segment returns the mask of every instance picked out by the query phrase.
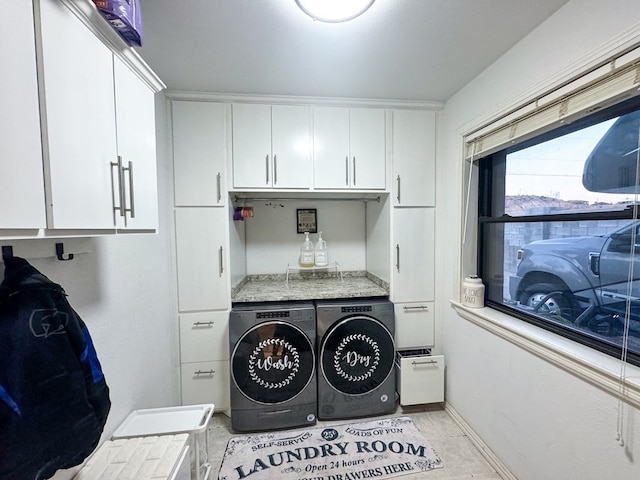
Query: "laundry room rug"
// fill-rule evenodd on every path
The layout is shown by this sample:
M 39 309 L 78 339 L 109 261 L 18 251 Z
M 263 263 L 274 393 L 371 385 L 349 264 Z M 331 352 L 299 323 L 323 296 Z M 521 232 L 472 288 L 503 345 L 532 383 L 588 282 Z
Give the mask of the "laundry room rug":
M 432 470 L 443 467 L 442 461 L 409 417 L 394 417 L 364 422 L 273 432 L 244 436 L 234 436 L 229 441 L 221 464 L 218 480 L 239 480 L 247 478 L 251 480 L 349 480 L 371 478 L 382 479 Z

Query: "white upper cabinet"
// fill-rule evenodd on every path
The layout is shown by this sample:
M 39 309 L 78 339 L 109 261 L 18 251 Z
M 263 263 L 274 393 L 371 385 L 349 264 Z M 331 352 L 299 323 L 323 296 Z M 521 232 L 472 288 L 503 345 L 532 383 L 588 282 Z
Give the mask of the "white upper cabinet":
M 233 188 L 271 188 L 273 183 L 271 148 L 271 105 L 264 105 L 234 104 L 232 108 L 233 162 Z
M 11 21 L 0 35 L 6 46 L 0 55 L 6 68 L 0 74 L 3 110 L 0 122 L 0 200 L 5 206 L 0 213 L 0 235 L 9 238 L 111 234 L 126 230 L 153 231 L 157 228 L 157 190 L 154 92 L 165 87 L 134 51 L 130 49 L 93 6 L 82 0 L 34 0 L 9 3 Z
M 116 203 L 119 208 L 123 202 L 124 208 L 120 208 L 116 212 L 116 225 L 120 228 L 132 230 L 156 230 L 158 225 L 158 207 L 155 120 L 155 95 L 126 65 L 114 57 L 115 94 L 118 161 L 121 169 L 116 191 L 120 193 L 121 200 Z
M 435 206 L 435 162 L 436 140 L 436 115 L 434 111 L 416 110 L 393 110 L 393 132 L 392 137 L 393 163 L 392 185 L 394 206 Z
M 172 114 L 175 206 L 225 206 L 226 197 L 224 189 L 225 181 L 226 146 L 225 105 L 211 102 L 183 101 L 171 101 Z
M 350 108 L 350 151 L 352 172 L 351 177 L 351 188 L 358 189 L 375 189 L 384 190 L 386 186 L 386 170 L 385 129 L 385 110 L 381 109 L 361 108 Z
M 272 110 L 272 123 L 273 181 L 273 188 L 310 188 L 312 183 L 311 132 L 311 108 L 306 106 L 273 105 Z
M 2 113 L 0 117 L 0 206 L 0 229 L 37 229 L 46 227 L 44 191 L 36 67 L 33 14 L 31 3 L 26 1 L 6 2 L 3 7 L 5 15 L 11 19 L 0 31 L 0 43 L 5 47 L 0 50 L 0 60 L 3 66 L 0 72 L 0 102 L 2 106 Z
M 372 108 L 313 107 L 314 175 L 314 189 L 339 189 L 384 190 L 386 186 L 385 110 Z
M 60 1 L 42 0 L 40 4 L 42 62 L 41 91 L 41 104 L 45 134 L 44 157 L 48 204 L 48 227 L 58 229 L 114 229 L 114 203 L 112 189 L 112 175 L 117 175 L 111 164 L 117 161 L 114 91 L 113 56 L 110 50 L 71 13 Z
M 314 188 L 341 189 L 349 188 L 350 182 L 349 149 L 349 109 L 337 107 L 313 107 L 313 138 L 314 160 Z
M 233 188 L 270 189 L 310 189 L 312 182 L 310 106 L 243 104 L 233 104 Z

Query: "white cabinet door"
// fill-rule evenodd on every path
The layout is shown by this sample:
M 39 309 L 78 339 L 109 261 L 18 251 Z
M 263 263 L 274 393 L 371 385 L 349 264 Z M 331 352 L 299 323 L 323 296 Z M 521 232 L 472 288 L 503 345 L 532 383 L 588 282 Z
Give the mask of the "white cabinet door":
M 227 242 L 225 224 L 227 219 L 225 208 L 205 207 L 198 208 L 185 207 L 176 209 L 175 216 L 177 269 L 178 285 L 178 305 L 181 312 L 208 310 L 220 310 L 228 308 L 229 304 L 225 259 Z
M 350 185 L 349 140 L 349 112 L 348 108 L 332 107 L 314 107 L 313 112 L 314 187 L 320 189 L 348 189 Z
M 226 152 L 225 104 L 191 101 L 172 101 L 172 115 L 174 176 L 174 206 L 224 206 L 226 202 L 226 195 L 224 191 Z
M 314 187 L 318 189 L 352 189 L 372 190 L 386 189 L 385 113 L 383 109 L 329 107 L 314 107 L 313 112 L 314 168 Z
M 414 110 L 393 110 L 393 169 L 392 182 L 394 206 L 435 206 L 435 153 L 436 131 L 436 115 L 434 111 Z
M 365 108 L 350 108 L 350 154 L 351 178 L 351 189 L 385 189 L 386 184 L 385 117 L 385 111 L 381 109 Z
M 8 2 L 3 6 L 5 17 L 11 19 L 0 31 L 0 43 L 5 47 L 0 50 L 0 61 L 3 67 L 0 71 L 0 102 L 2 106 L 2 113 L 0 117 L 0 206 L 0 229 L 29 229 L 46 228 L 44 189 L 36 65 L 33 14 L 31 1 Z
M 394 208 L 393 213 L 393 235 L 394 261 L 391 288 L 391 298 L 394 303 L 434 301 L 434 208 Z
M 272 186 L 273 178 L 271 148 L 271 109 L 270 105 L 234 104 L 232 108 L 233 140 L 233 182 L 234 188 L 268 188 Z
M 142 230 L 156 230 L 158 225 L 158 206 L 155 123 L 155 101 L 154 92 L 149 88 L 126 66 L 118 59 L 114 57 L 115 98 L 116 108 L 117 142 L 118 154 L 124 171 L 115 185 L 121 187 L 115 191 L 122 193 L 121 200 L 116 202 L 117 206 L 123 199 L 125 208 L 116 212 L 116 223 L 119 228 Z
M 273 167 L 272 184 L 273 188 L 308 189 L 312 184 L 311 131 L 311 111 L 309 106 L 296 106 L 274 105 L 272 109 L 272 151 Z
M 112 196 L 112 164 L 117 158 L 116 144 L 113 60 L 111 51 L 91 32 L 84 26 L 63 3 L 53 0 L 40 0 L 42 66 L 45 75 L 41 76 L 41 106 L 44 110 L 46 140 L 43 146 L 45 162 L 45 176 L 47 191 L 48 227 L 60 229 L 95 229 L 114 228 L 114 214 Z

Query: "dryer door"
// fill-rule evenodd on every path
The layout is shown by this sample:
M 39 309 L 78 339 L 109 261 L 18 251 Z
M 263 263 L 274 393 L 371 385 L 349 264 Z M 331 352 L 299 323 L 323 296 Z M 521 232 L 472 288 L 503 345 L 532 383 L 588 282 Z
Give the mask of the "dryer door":
M 382 384 L 389 376 L 393 370 L 394 366 L 395 347 L 393 338 L 389 331 L 384 325 L 374 318 L 362 316 L 355 316 L 346 318 L 332 325 L 323 337 L 320 352 L 320 364 L 323 376 L 332 387 L 341 392 L 348 395 L 362 395 L 372 391 Z
M 277 404 L 291 400 L 301 393 L 314 377 L 315 367 L 315 356 L 312 343 L 302 330 L 292 324 L 280 321 L 272 321 L 259 324 L 247 331 L 235 345 L 231 359 L 232 378 L 239 391 L 252 401 L 264 404 Z

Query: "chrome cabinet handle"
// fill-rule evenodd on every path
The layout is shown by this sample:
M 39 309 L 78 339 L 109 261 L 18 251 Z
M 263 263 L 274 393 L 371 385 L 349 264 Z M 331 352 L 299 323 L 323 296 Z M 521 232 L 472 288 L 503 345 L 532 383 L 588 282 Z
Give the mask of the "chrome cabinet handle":
M 214 321 L 204 322 L 197 321 L 192 324 L 195 328 L 204 326 L 206 327 L 210 327 L 214 325 Z
M 216 373 L 215 370 L 209 370 L 205 371 L 199 370 L 193 373 L 195 374 L 193 375 L 198 376 L 204 375 L 208 376 L 212 376 Z
M 221 174 L 222 173 L 218 172 L 216 177 L 217 195 L 217 203 L 220 203 L 221 199 Z
M 411 362 L 413 366 L 420 365 L 428 365 L 437 364 L 438 362 L 434 360 L 429 360 L 427 361 L 413 361 Z
M 266 179 L 266 183 L 268 186 L 269 182 L 269 155 L 267 154 L 265 158 Z
M 219 248 L 219 276 L 221 277 L 223 273 L 224 269 L 223 264 L 223 248 L 221 245 Z
M 397 177 L 397 202 L 400 203 L 401 203 L 401 179 L 399 174 Z
M 124 181 L 124 174 L 122 166 L 122 158 L 119 154 L 117 157 L 117 162 L 110 162 L 112 177 L 113 181 L 113 168 L 116 167 L 117 169 L 117 175 L 118 189 L 117 196 L 119 205 L 115 205 L 116 193 L 112 189 L 113 195 L 114 204 L 113 211 L 119 211 L 121 217 L 125 217 L 125 197 L 123 185 Z
M 274 155 L 273 158 L 274 165 L 273 168 L 273 179 L 274 185 L 277 184 L 277 155 Z
M 123 172 L 123 180 L 124 178 L 124 170 L 128 171 L 129 175 L 129 187 L 130 205 L 129 209 L 125 208 L 125 212 L 130 212 L 130 217 L 135 219 L 135 204 L 134 197 L 135 199 L 134 188 L 133 164 L 130 160 L 128 163 L 128 167 L 122 168 Z M 125 198 L 124 193 L 123 194 L 123 198 Z
M 356 158 L 354 155 L 353 160 L 353 184 L 355 187 L 356 183 Z
M 345 185 L 349 186 L 349 171 L 348 160 L 348 156 L 346 156 L 345 159 Z
M 398 243 L 396 246 L 396 268 L 399 273 L 400 271 L 400 248 Z
M 406 311 L 415 310 L 428 311 L 428 306 L 424 305 L 419 305 L 421 306 L 404 306 L 403 308 L 406 313 Z

